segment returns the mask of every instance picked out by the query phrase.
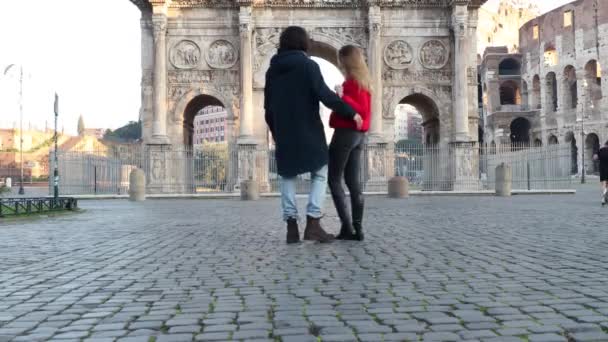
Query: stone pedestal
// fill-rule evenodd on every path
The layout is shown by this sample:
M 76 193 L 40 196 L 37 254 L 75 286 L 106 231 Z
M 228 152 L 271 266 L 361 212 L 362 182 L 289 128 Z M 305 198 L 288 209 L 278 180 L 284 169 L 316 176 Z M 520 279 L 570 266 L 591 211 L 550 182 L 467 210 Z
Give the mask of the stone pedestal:
M 495 187 L 496 195 L 500 197 L 510 197 L 512 192 L 512 170 L 510 166 L 504 163 L 502 163 L 496 167 Z
M 479 151 L 475 143 L 471 142 L 459 142 L 450 144 L 452 180 L 452 190 L 457 191 L 474 191 L 481 190 L 481 184 L 479 174 Z
M 388 196 L 391 198 L 405 198 L 409 196 L 409 183 L 407 178 L 399 176 L 390 179 L 388 183 Z
M 380 142 L 368 143 L 365 158 L 365 180 L 366 182 L 365 191 L 384 191 L 389 178 L 394 177 L 394 167 L 390 167 L 395 163 L 390 161 L 394 158 L 393 153 L 389 153 L 388 148 L 388 144 Z
M 242 143 L 237 145 L 237 180 L 236 184 L 241 184 L 245 181 L 256 181 L 259 187 L 259 192 L 268 192 L 270 188 L 269 181 L 269 156 L 267 150 L 261 149 L 259 145 L 255 144 L 246 144 Z
M 148 176 L 146 180 L 146 187 L 151 194 L 172 193 L 176 191 L 169 186 L 172 173 L 178 168 L 172 164 L 171 151 L 171 145 L 147 145 L 144 152 L 144 156 L 146 163 L 145 168 L 145 172 Z
M 259 199 L 259 185 L 257 181 L 253 180 L 246 180 L 242 182 L 241 182 L 240 186 L 241 194 L 241 200 L 250 201 L 254 201 Z
M 131 171 L 129 179 L 129 197 L 130 201 L 140 202 L 145 200 L 146 194 L 145 177 L 145 173 L 140 169 L 135 169 Z

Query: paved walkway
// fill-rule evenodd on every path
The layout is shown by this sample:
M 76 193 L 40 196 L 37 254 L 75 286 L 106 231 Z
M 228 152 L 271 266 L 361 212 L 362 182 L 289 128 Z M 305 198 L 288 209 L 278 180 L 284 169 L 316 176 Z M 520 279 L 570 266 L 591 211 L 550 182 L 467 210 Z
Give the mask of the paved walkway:
M 0 341 L 190 341 L 194 340 L 335 341 L 608 341 L 608 209 L 599 208 L 596 192 L 583 191 L 575 196 L 524 196 L 507 199 L 487 197 L 420 197 L 404 200 L 368 199 L 366 243 L 350 243 L 285 245 L 283 225 L 278 221 L 277 199 L 248 203 L 233 200 L 153 200 L 140 204 L 123 201 L 81 201 L 84 213 L 34 221 L 0 222 Z M 338 224 L 333 210 L 325 221 L 330 230 L 337 230 Z

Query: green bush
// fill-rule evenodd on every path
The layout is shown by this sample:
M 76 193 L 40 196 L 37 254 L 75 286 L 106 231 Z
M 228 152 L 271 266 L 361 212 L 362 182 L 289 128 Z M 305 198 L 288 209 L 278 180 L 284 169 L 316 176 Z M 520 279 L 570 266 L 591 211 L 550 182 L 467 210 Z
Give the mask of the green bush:
M 11 191 L 7 186 L 3 184 L 3 185 L 0 186 L 0 197 L 1 197 L 5 194 L 7 194 L 11 192 Z

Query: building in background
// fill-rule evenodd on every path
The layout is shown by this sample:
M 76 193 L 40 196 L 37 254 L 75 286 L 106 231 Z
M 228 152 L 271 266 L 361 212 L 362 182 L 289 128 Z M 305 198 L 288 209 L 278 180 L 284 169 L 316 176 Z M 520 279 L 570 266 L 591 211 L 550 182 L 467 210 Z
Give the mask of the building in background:
M 482 56 L 487 46 L 506 46 L 509 52 L 517 52 L 519 45 L 519 29 L 527 22 L 537 17 L 540 13 L 536 1 L 530 0 L 501 0 L 498 7 L 498 11 L 494 12 L 484 7 L 480 8 L 479 13 L 479 21 L 477 33 L 477 44 L 479 56 Z
M 193 145 L 201 145 L 207 143 L 226 143 L 227 118 L 228 114 L 225 108 L 218 106 L 207 106 L 199 111 L 194 120 Z
M 84 133 L 84 135 L 94 137 L 98 139 L 103 139 L 105 134 L 107 130 L 102 128 L 85 128 Z
M 598 167 L 592 156 L 608 138 L 608 83 L 603 80 L 602 67 L 608 64 L 608 1 L 578 0 L 555 9 L 524 24 L 519 31 L 520 44 L 516 53 L 511 53 L 507 47 L 493 47 L 487 49 L 480 70 L 482 97 L 485 118 L 484 123 L 485 140 L 489 143 L 509 143 L 543 145 L 571 144 L 572 174 L 581 174 L 584 164 L 586 173 L 597 173 Z
M 413 141 L 422 142 L 423 132 L 423 123 L 422 118 L 418 112 L 409 112 L 407 118 L 407 139 Z
M 395 113 L 395 136 L 394 141 L 397 142 L 404 140 L 414 140 L 422 143 L 423 130 L 422 121 L 422 117 L 416 108 L 410 105 L 401 104 L 397 106 Z

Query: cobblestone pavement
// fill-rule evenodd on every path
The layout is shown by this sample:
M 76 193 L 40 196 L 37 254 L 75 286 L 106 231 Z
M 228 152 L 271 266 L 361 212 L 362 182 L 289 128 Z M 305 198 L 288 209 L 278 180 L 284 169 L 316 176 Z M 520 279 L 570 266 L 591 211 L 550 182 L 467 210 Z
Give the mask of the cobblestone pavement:
M 151 200 L 142 204 L 123 201 L 82 201 L 85 213 L 28 221 L 0 222 L 0 341 L 194 341 L 239 340 L 254 341 L 483 341 L 608 341 L 608 209 L 601 209 L 595 192 L 584 191 L 575 196 L 531 196 L 506 199 L 489 197 L 418 197 L 400 201 L 369 197 L 366 221 L 368 239 L 363 243 L 346 242 L 323 245 L 311 243 L 284 245 L 284 227 L 278 220 L 277 199 L 267 199 L 252 203 L 233 200 Z M 324 221 L 330 230 L 337 230 L 338 222 L 332 210 Z

